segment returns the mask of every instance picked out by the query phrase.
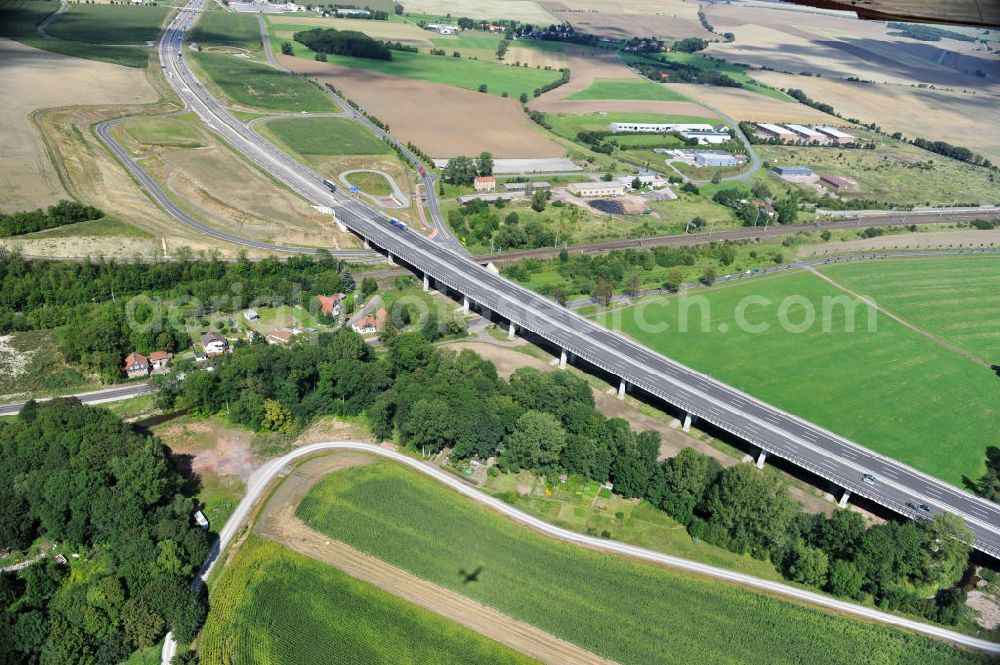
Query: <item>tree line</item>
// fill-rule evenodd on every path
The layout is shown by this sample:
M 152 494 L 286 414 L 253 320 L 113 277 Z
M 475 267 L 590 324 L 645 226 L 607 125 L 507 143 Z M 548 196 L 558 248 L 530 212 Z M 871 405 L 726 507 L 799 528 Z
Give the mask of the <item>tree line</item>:
M 216 311 L 231 312 L 255 304 L 307 304 L 314 294 L 351 293 L 355 282 L 346 264 L 323 252 L 312 257 L 298 256 L 281 261 L 271 257 L 255 262 L 242 257 L 229 264 L 214 256 L 196 258 L 188 251 L 181 251 L 176 260 L 156 263 L 85 258 L 82 262 L 28 261 L 16 253 L 0 253 L 0 335 L 16 331 L 56 329 L 66 361 L 77 363 L 99 373 L 106 382 L 120 381 L 122 360 L 132 350 L 146 354 L 155 350 L 177 351 L 191 343 L 183 323 L 190 317 L 204 317 Z M 154 318 L 165 313 L 154 308 L 156 302 L 168 304 L 171 317 Z M 131 296 L 144 295 L 138 306 L 129 303 Z M 130 324 L 128 312 L 136 323 L 157 325 L 135 327 Z
M 452 460 L 494 457 L 503 471 L 531 470 L 557 482 L 558 474 L 569 473 L 610 485 L 623 497 L 645 499 L 683 524 L 694 538 L 774 563 L 786 578 L 841 596 L 949 624 L 972 625 L 962 590 L 953 588 L 968 564 L 971 536 L 959 518 L 944 513 L 926 521 L 889 522 L 869 527 L 858 513 L 839 509 L 831 516 L 806 514 L 776 472 L 744 463 L 725 468 L 716 459 L 687 448 L 674 457 L 659 461 L 660 437 L 656 432 L 634 432 L 626 420 L 606 417 L 596 410 L 590 384 L 576 373 L 518 368 L 507 381 L 499 377 L 495 366 L 467 349 L 458 354 L 436 347 L 425 335 L 388 328 L 382 339 L 386 352 L 374 352 L 359 336 L 344 328 L 319 338 L 318 344 L 286 347 L 253 345 L 222 359 L 214 372 L 196 372 L 161 396 L 171 406 L 213 415 L 228 408 L 229 420 L 270 431 L 296 431 L 318 415 L 364 416 L 376 440 L 393 440 L 426 456 L 448 449 Z
M 377 60 L 392 60 L 392 55 L 390 49 L 384 42 L 376 40 L 361 32 L 350 30 L 339 30 L 331 28 L 317 28 L 309 30 L 296 32 L 292 35 L 294 40 L 319 53 L 340 55 Z
M 196 504 L 190 496 L 193 489 L 171 463 L 168 450 L 158 439 L 136 430 L 105 409 L 83 406 L 75 399 L 59 399 L 43 404 L 27 403 L 17 418 L 0 422 L 0 547 L 24 549 L 34 542 L 59 543 L 68 563 L 60 563 L 53 553 L 19 572 L 0 574 L 0 661 L 7 663 L 83 663 L 113 665 L 123 662 L 134 649 L 153 646 L 171 629 L 182 644 L 194 639 L 207 612 L 206 598 L 191 589 L 190 582 L 209 552 L 214 537 L 192 523 Z
M 62 200 L 55 205 L 50 206 L 45 210 L 40 208 L 33 211 L 20 211 L 6 214 L 0 213 L 0 237 L 7 237 L 40 231 L 80 222 L 99 219 L 104 216 L 103 212 L 97 208 L 74 201 Z

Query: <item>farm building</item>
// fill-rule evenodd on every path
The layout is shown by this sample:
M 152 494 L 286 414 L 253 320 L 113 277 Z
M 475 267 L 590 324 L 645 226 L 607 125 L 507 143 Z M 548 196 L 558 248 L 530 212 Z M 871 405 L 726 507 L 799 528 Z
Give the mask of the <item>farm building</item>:
M 429 23 L 425 25 L 426 29 L 437 32 L 443 35 L 451 35 L 456 34 L 461 31 L 460 27 L 456 25 L 445 24 Z
M 794 132 L 799 140 L 815 141 L 825 143 L 830 139 L 824 134 L 806 126 L 795 124 L 789 124 L 785 126 Z
M 129 378 L 136 378 L 149 375 L 150 367 L 149 361 L 146 356 L 137 352 L 132 352 L 125 359 L 125 368 L 126 373 Z
M 720 144 L 725 143 L 731 140 L 730 134 L 725 131 L 713 131 L 709 132 L 697 131 L 681 131 L 680 135 L 686 139 L 696 139 L 698 143 L 703 145 L 708 144 Z
M 586 198 L 596 197 L 617 196 L 624 195 L 628 187 L 626 183 L 612 182 L 588 182 L 584 183 L 572 183 L 567 186 L 567 190 L 571 193 Z
M 714 132 L 715 128 L 711 125 L 706 123 L 626 123 L 614 122 L 609 125 L 610 130 L 614 133 L 666 133 L 675 131 L 680 132 L 688 131 L 697 132 Z
M 791 181 L 799 181 L 808 180 L 813 177 L 813 173 L 808 167 L 790 166 L 773 166 L 772 171 L 782 178 Z
M 820 181 L 824 184 L 836 190 L 843 190 L 853 188 L 857 186 L 856 182 L 849 178 L 827 174 L 822 174 L 820 177 Z
M 793 141 L 797 140 L 796 134 L 790 130 L 779 125 L 764 123 L 758 123 L 756 126 L 759 134 L 766 138 L 783 140 L 788 141 Z
M 496 179 L 492 176 L 480 176 L 475 178 L 474 185 L 476 192 L 485 193 L 496 191 Z
M 735 166 L 739 164 L 737 157 L 731 154 L 719 151 L 698 151 L 691 154 L 695 166 L 700 167 L 720 167 Z
M 524 183 L 520 182 L 504 183 L 503 188 L 508 192 L 526 192 L 529 188 L 532 190 L 547 190 L 551 188 L 550 183 L 545 181 L 532 181 L 534 182 Z
M 339 16 L 343 17 L 364 18 L 371 16 L 371 12 L 367 9 L 355 8 L 336 8 L 335 13 Z
M 857 137 L 839 130 L 833 127 L 827 126 L 816 126 L 815 129 L 825 135 L 829 137 L 830 140 L 839 144 L 849 144 L 857 141 Z

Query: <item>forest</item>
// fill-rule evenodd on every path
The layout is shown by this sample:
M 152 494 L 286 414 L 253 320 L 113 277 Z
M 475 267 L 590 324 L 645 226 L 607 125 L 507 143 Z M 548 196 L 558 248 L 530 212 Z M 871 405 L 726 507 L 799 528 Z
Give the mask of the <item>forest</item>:
M 153 646 L 171 629 L 181 643 L 193 640 L 206 614 L 206 599 L 192 590 L 189 583 L 209 552 L 213 536 L 192 524 L 196 506 L 184 477 L 172 465 L 167 448 L 158 440 L 132 428 L 104 409 L 84 406 L 69 397 L 42 404 L 29 402 L 17 417 L 0 423 L 0 548 L 24 549 L 33 543 L 61 545 L 59 558 L 52 554 L 19 572 L 0 575 L 0 663 L 82 663 L 114 665 L 125 660 L 136 648 Z
M 376 40 L 361 32 L 348 30 L 340 30 L 329 28 L 317 28 L 305 31 L 294 32 L 293 38 L 315 52 L 379 60 L 392 60 L 392 55 L 389 47 L 383 42 Z

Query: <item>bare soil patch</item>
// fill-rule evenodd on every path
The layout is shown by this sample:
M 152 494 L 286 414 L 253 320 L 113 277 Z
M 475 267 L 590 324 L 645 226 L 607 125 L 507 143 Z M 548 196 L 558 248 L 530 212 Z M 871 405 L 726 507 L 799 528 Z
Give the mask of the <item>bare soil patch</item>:
M 112 104 L 144 104 L 156 101 L 158 95 L 146 79 L 142 70 L 100 62 L 69 57 L 37 49 L 3 38 L 0 42 L 0 98 L 4 100 L 4 110 L 0 118 L 0 211 L 30 209 L 51 204 L 68 195 L 61 182 L 32 117 L 38 110 L 69 105 Z
M 906 86 L 857 83 L 827 78 L 807 77 L 771 72 L 754 72 L 757 78 L 770 85 L 782 88 L 794 87 L 801 89 L 812 98 L 830 104 L 842 115 L 859 119 L 864 122 L 875 122 L 888 132 L 901 131 L 905 136 L 947 141 L 955 145 L 966 146 L 995 161 L 1000 160 L 1000 134 L 995 117 L 1000 104 L 1000 94 L 952 92 L 917 88 Z
M 375 72 L 278 55 L 281 64 L 296 72 L 317 80 L 322 84 L 331 83 L 371 113 L 389 125 L 393 134 L 403 140 L 412 142 L 433 157 L 451 157 L 459 155 L 474 155 L 487 150 L 499 158 L 554 157 L 563 155 L 565 150 L 545 135 L 544 131 L 529 120 L 520 109 L 516 99 L 506 99 L 446 85 L 387 75 Z
M 625 0 L 621 1 L 591 0 L 570 0 L 566 2 L 545 2 L 543 6 L 561 21 L 572 23 L 577 30 L 612 38 L 656 36 L 669 39 L 693 36 L 709 39 L 715 37 L 701 26 L 697 15 L 698 3 L 681 0 Z
M 519 621 L 452 591 L 425 581 L 405 571 L 314 531 L 301 522 L 294 513 L 299 502 L 311 486 L 323 476 L 335 470 L 367 463 L 374 460 L 369 455 L 339 454 L 309 460 L 286 477 L 266 505 L 257 521 L 256 532 L 311 558 L 337 568 L 351 576 L 374 585 L 396 596 L 413 603 L 546 663 L 604 664 L 608 661 L 526 623 Z

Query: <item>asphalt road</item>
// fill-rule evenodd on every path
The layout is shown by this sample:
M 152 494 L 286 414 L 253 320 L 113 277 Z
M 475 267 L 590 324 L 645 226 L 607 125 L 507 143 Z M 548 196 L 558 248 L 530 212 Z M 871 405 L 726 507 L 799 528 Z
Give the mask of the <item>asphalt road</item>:
M 465 481 L 432 465 L 383 447 L 356 441 L 328 441 L 304 446 L 266 463 L 251 476 L 246 485 L 246 493 L 220 532 L 219 539 L 201 568 L 195 582 L 196 588 L 204 585 L 220 556 L 243 529 L 250 515 L 276 478 L 296 460 L 325 451 L 356 451 L 368 453 L 391 460 L 430 477 L 468 498 L 544 535 L 563 541 L 732 583 L 781 597 L 812 604 L 840 613 L 938 638 L 969 648 L 992 654 L 1000 654 L 1000 645 L 943 628 L 890 614 L 801 588 L 759 578 L 623 543 L 582 534 L 549 524 L 481 491 Z M 167 634 L 161 656 L 162 665 L 168 665 L 177 649 L 172 634 Z
M 387 249 L 395 258 L 434 278 L 437 288 L 444 286 L 468 296 L 471 300 L 583 360 L 684 411 L 852 492 L 905 516 L 920 519 L 921 514 L 906 507 L 907 502 L 927 503 L 935 510 L 959 514 L 975 535 L 975 548 L 1000 557 L 1000 507 L 781 410 L 590 321 L 541 296 L 492 273 L 441 243 L 389 225 L 386 216 L 339 190 L 333 193 L 322 184 L 322 177 L 248 129 L 202 87 L 192 75 L 181 55 L 184 33 L 204 0 L 192 0 L 179 14 L 160 42 L 160 60 L 173 75 L 168 79 L 185 102 L 213 130 L 249 159 L 310 201 L 335 208 L 338 220 L 377 246 Z M 866 473 L 877 479 L 873 486 L 861 481 Z M 941 417 L 962 417 L 959 413 Z
M 128 399 L 152 393 L 152 387 L 146 382 L 91 392 L 72 395 L 78 398 L 85 404 L 98 404 Z M 0 417 L 16 415 L 24 405 L 24 402 L 4 405 L 0 405 Z M 48 401 L 53 398 L 40 398 L 35 401 L 41 402 Z

